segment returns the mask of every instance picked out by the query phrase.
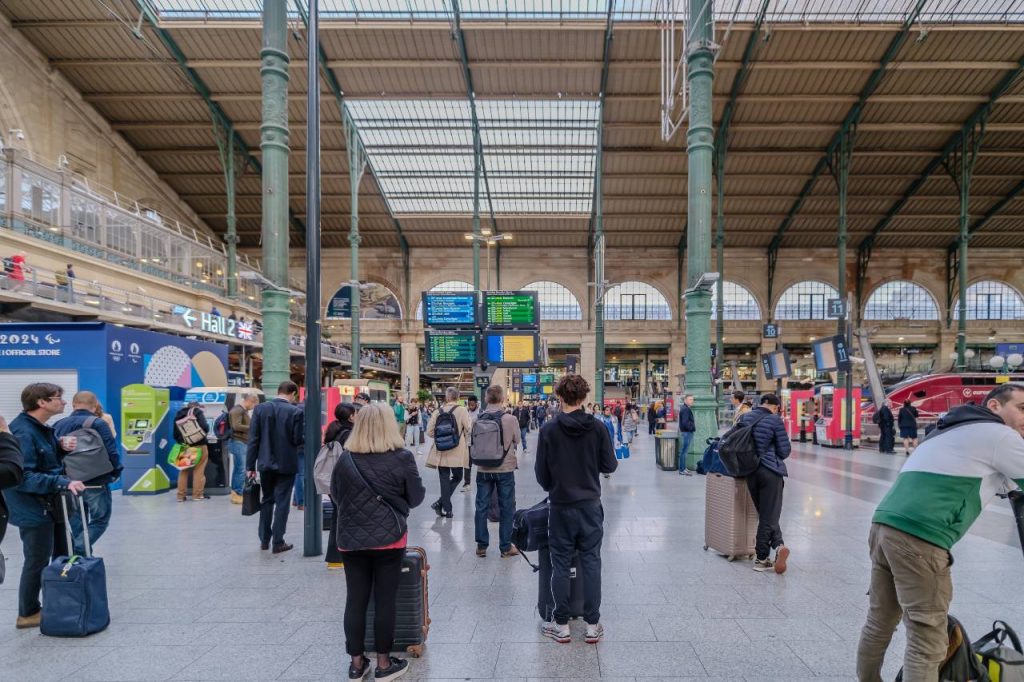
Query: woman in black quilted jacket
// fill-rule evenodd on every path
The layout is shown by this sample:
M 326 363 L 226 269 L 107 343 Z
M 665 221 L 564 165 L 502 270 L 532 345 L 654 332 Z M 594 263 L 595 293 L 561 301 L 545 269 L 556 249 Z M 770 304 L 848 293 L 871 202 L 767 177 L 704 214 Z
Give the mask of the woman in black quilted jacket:
M 335 408 L 334 413 L 335 419 L 327 426 L 324 436 L 324 444 L 336 442 L 344 447 L 354 425 L 355 407 L 350 403 L 339 403 Z M 329 530 L 328 543 L 325 554 L 325 560 L 329 570 L 341 570 L 344 566 L 344 556 L 337 546 L 336 525 L 338 504 L 332 499 L 332 512 L 329 524 Z
M 405 447 L 392 409 L 383 402 L 364 406 L 360 411 L 332 475 L 331 496 L 339 504 L 335 510 L 337 545 L 344 555 L 347 595 L 344 619 L 347 652 L 351 657 L 348 679 L 362 679 L 369 670 L 370 662 L 364 651 L 367 609 L 372 591 L 375 607 L 374 636 L 377 652 L 374 677 L 377 682 L 396 679 L 408 672 L 408 661 L 390 656 L 394 639 L 397 594 L 408 535 L 407 518 L 411 510 L 423 501 L 425 492 L 414 457 Z

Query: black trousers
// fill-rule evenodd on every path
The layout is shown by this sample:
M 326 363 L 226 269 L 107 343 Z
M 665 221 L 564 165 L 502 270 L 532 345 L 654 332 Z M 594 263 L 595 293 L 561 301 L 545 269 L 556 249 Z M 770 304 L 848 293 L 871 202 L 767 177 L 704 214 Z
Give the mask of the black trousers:
M 463 468 L 459 467 L 438 467 L 440 483 L 440 498 L 438 500 L 443 511 L 448 513 L 452 513 L 452 506 L 451 499 L 454 492 L 458 487 L 463 475 Z
M 347 592 L 344 620 L 344 628 L 346 639 L 346 651 L 351 657 L 364 654 L 367 610 L 372 592 L 375 606 L 374 640 L 379 653 L 390 653 L 393 647 L 396 618 L 396 600 L 405 548 L 386 550 L 365 550 L 344 552 L 345 573 Z
M 879 449 L 880 453 L 893 453 L 895 450 L 895 430 L 893 425 L 880 425 L 880 434 Z
M 22 617 L 33 616 L 41 610 L 40 593 L 42 582 L 41 572 L 52 560 L 69 554 L 67 546 L 65 527 L 63 522 L 58 524 L 47 518 L 41 525 L 33 527 L 18 527 L 23 546 L 24 561 L 19 584 L 18 607 L 18 615 Z
M 290 508 L 290 500 L 296 474 L 284 474 L 274 471 L 260 471 L 260 481 L 262 493 L 259 526 L 259 537 L 262 544 L 271 543 L 273 547 L 283 544 Z
M 590 624 L 597 624 L 600 619 L 601 591 L 601 551 L 604 515 L 599 499 L 579 506 L 551 505 L 549 512 L 549 552 L 552 566 L 551 587 L 554 603 L 554 620 L 560 625 L 569 621 L 570 583 L 570 570 L 575 552 L 579 551 L 584 595 L 584 620 Z
M 654 436 L 656 429 L 656 419 L 648 418 L 648 426 L 649 434 Z
M 343 563 L 345 560 L 345 554 L 338 549 L 337 542 L 337 523 L 339 512 L 338 504 L 331 498 L 333 506 L 333 514 L 329 524 L 329 531 L 327 544 L 325 552 L 325 561 L 328 563 Z
M 757 558 L 763 560 L 768 558 L 772 550 L 784 544 L 780 523 L 783 500 L 784 478 L 761 465 L 755 473 L 745 479 L 759 517 L 755 548 Z

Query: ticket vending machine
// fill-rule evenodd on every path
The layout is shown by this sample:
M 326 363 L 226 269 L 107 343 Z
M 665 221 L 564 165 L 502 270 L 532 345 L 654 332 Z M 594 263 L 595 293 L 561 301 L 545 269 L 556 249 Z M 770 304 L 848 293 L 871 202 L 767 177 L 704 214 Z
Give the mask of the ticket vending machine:
M 846 407 L 847 389 L 826 385 L 819 388 L 819 418 L 816 425 L 817 438 L 820 445 L 832 447 L 844 447 L 848 417 Z M 861 436 L 861 419 L 862 415 L 860 387 L 854 387 L 853 392 L 852 405 L 853 407 L 852 426 L 853 446 L 859 447 Z
M 154 494 L 166 491 L 170 486 L 170 480 L 159 462 L 165 459 L 171 445 L 168 426 L 170 419 L 170 391 L 165 388 L 157 388 L 141 384 L 130 384 L 121 389 L 121 423 L 119 431 L 121 444 L 125 452 L 122 478 L 125 494 Z
M 240 399 L 241 393 L 254 393 L 261 403 L 265 399 L 262 391 L 254 388 L 223 386 L 221 387 L 200 387 L 188 389 L 185 394 L 182 405 L 197 402 L 209 426 L 207 437 L 208 458 L 206 472 L 206 485 L 205 492 L 209 495 L 227 495 L 230 491 L 230 471 L 231 459 L 228 455 L 226 444 L 221 444 L 213 430 L 216 420 L 222 414 L 230 410 Z

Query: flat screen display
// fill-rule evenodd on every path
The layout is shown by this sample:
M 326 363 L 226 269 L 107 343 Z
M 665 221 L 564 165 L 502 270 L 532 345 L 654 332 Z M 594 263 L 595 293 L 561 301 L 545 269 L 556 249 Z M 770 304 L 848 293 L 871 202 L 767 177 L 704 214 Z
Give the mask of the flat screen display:
M 146 419 L 136 419 L 132 428 L 137 429 L 148 429 L 150 426 L 150 420 Z
M 534 384 L 524 384 L 522 388 L 523 395 L 534 395 L 538 394 L 539 390 L 538 385 Z
M 477 296 L 475 292 L 424 292 L 422 296 L 424 325 L 429 327 L 468 328 L 479 327 Z
M 538 292 L 534 291 L 487 291 L 483 293 L 484 321 L 487 327 L 493 329 L 537 329 L 539 320 Z
M 484 342 L 485 356 L 488 363 L 499 367 L 535 367 L 538 363 L 539 345 L 539 335 L 535 332 L 507 331 L 509 332 L 488 332 L 484 334 Z
M 538 375 L 539 379 L 539 383 L 543 385 L 554 385 L 554 373 L 541 373 Z
M 788 377 L 792 374 L 790 359 L 788 351 L 784 350 L 777 350 L 762 354 L 762 366 L 767 379 L 778 379 Z
M 844 337 L 838 335 L 817 340 L 812 343 L 812 350 L 817 371 L 822 372 L 848 369 L 850 365 L 850 359 Z
M 425 356 L 427 364 L 436 367 L 471 367 L 477 365 L 479 360 L 479 333 L 472 331 L 426 331 L 425 336 Z
M 522 382 L 524 385 L 529 384 L 538 384 L 537 380 L 538 378 L 536 374 L 522 374 Z

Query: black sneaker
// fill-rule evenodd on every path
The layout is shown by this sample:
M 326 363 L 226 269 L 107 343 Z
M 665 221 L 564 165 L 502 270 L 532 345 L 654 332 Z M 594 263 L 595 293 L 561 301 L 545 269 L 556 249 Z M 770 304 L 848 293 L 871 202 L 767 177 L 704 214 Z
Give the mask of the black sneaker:
M 351 664 L 348 670 L 348 676 L 350 680 L 361 680 L 370 672 L 370 661 L 364 655 L 362 666 L 358 668 Z
M 431 504 L 429 508 L 433 509 L 438 516 L 443 516 L 444 514 L 442 510 L 440 501 L 438 500 Z
M 393 680 L 397 679 L 405 674 L 408 670 L 409 665 L 407 660 L 399 659 L 394 657 L 390 657 L 390 666 L 383 669 L 378 665 L 374 673 L 374 679 L 379 682 Z

